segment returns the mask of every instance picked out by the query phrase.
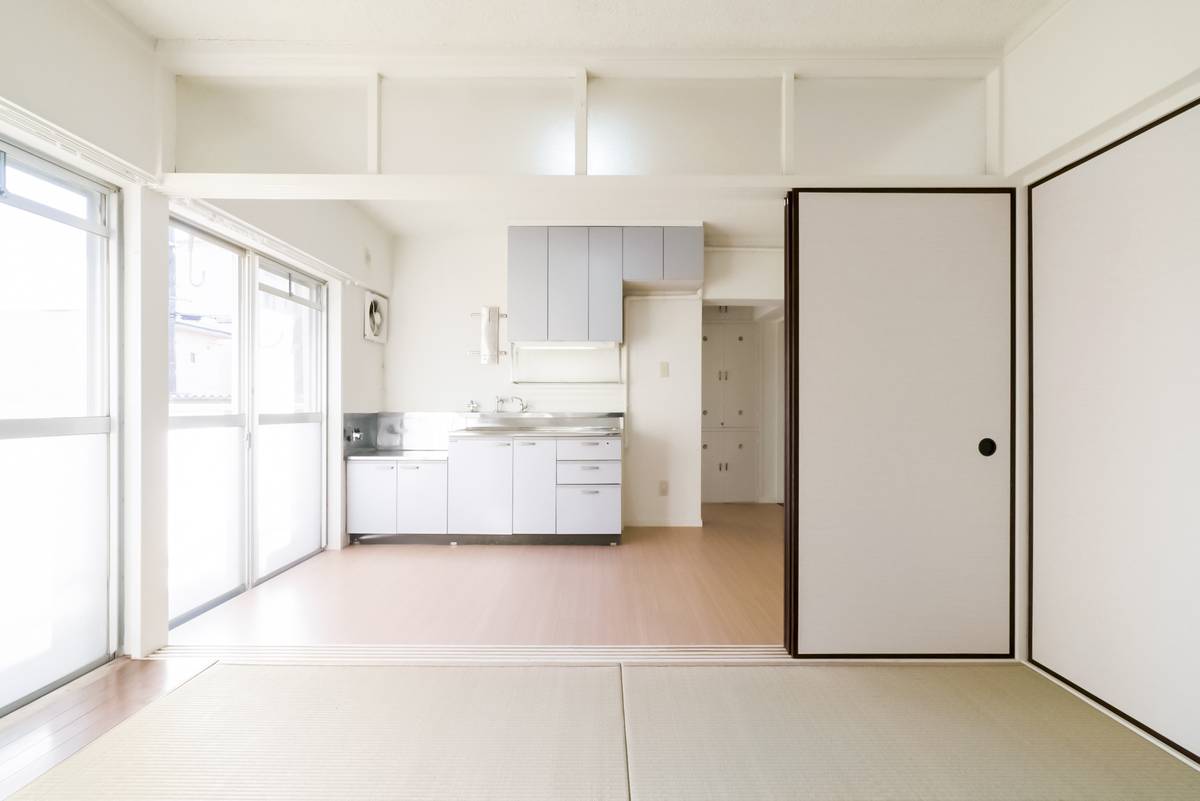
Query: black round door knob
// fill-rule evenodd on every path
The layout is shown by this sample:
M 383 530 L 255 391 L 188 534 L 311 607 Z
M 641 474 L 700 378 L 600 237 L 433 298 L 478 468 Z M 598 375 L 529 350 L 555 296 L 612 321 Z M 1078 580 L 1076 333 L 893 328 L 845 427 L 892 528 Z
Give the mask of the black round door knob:
M 996 442 L 990 438 L 985 438 L 980 440 L 978 447 L 979 452 L 986 457 L 990 457 L 996 452 L 997 448 Z

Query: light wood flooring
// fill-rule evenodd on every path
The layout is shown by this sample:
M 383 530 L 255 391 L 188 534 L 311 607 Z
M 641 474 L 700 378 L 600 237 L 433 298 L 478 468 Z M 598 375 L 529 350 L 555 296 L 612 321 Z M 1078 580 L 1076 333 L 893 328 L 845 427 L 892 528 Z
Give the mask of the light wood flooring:
M 703 507 L 704 528 L 626 528 L 621 546 L 465 545 L 361 545 L 324 553 L 171 631 L 171 645 L 308 645 L 331 644 L 546 645 L 765 645 L 783 642 L 783 508 L 773 504 L 710 504 Z

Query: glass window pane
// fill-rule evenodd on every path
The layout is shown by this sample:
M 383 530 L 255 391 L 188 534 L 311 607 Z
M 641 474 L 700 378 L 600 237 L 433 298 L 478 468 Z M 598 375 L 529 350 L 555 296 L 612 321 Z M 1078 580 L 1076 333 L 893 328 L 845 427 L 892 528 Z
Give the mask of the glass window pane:
M 5 377 L 5 389 L 0 394 L 0 419 L 99 416 L 107 415 L 106 340 L 105 332 L 107 239 L 5 204 L 0 204 L 0 321 L 0 374 Z
M 100 194 L 95 191 L 67 186 L 63 183 L 25 170 L 8 163 L 6 169 L 6 191 L 10 193 L 49 207 L 82 220 L 97 220 Z
M 321 400 L 319 390 L 319 312 L 301 304 L 261 291 L 258 293 L 255 398 L 258 414 L 275 414 L 321 411 Z
M 0 585 L 0 709 L 108 655 L 109 514 L 107 434 L 0 440 Z
M 171 226 L 168 277 L 169 286 L 168 315 L 169 336 L 168 345 L 170 408 L 171 415 L 225 414 L 238 412 L 239 340 L 239 279 L 241 259 L 239 251 L 219 245 L 184 228 Z
M 168 437 L 168 584 L 169 618 L 177 618 L 243 585 L 242 474 L 244 431 L 243 427 L 172 429 Z
M 259 428 L 254 446 L 255 462 L 255 577 L 260 578 L 318 550 L 321 546 L 322 517 L 324 507 L 322 485 L 322 423 L 303 423 L 264 425 Z

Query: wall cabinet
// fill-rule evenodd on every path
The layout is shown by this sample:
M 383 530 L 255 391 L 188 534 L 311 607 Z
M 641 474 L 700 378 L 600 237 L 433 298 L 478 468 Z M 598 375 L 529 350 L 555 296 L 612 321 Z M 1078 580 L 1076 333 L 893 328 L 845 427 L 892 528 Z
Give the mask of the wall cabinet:
M 353 461 L 347 463 L 347 531 L 352 534 L 397 534 L 397 483 L 396 462 Z
M 586 340 L 603 342 L 623 340 L 622 229 L 615 227 L 593 227 L 588 229 L 588 305 L 587 314 L 588 328 Z
M 716 503 L 752 503 L 758 501 L 758 431 L 706 431 L 702 433 L 702 497 L 705 502 Z
M 551 227 L 548 236 L 548 338 L 552 341 L 588 341 L 589 281 L 589 230 L 584 227 Z
M 663 280 L 663 254 L 664 240 L 663 227 L 632 226 L 623 227 L 623 280 L 628 281 L 650 282 Z
M 552 439 L 514 439 L 513 444 L 513 495 L 512 528 L 514 534 L 553 534 L 556 530 L 556 442 Z
M 678 281 L 703 282 L 704 252 L 703 226 L 674 226 L 663 229 L 663 281 Z
M 517 342 L 532 341 L 546 341 L 548 337 L 548 263 L 549 229 L 544 226 L 520 226 L 508 228 L 507 276 L 508 280 L 508 311 L 507 328 L 509 341 Z
M 416 534 L 447 534 L 448 471 L 446 462 L 414 462 L 400 461 L 396 465 L 396 532 Z
M 448 531 L 453 534 L 512 534 L 513 476 L 512 439 L 452 439 L 449 444 L 448 456 L 449 468 L 449 504 Z
M 623 323 L 621 245 L 622 229 L 613 227 L 563 227 L 510 227 L 508 231 L 508 340 L 512 342 L 563 341 L 571 342 L 584 341 L 613 342 L 622 340 Z
M 702 427 L 706 429 L 737 428 L 757 428 L 759 424 L 759 408 L 761 403 L 759 381 L 759 356 L 757 330 L 753 323 L 716 323 L 704 325 L 702 329 Z

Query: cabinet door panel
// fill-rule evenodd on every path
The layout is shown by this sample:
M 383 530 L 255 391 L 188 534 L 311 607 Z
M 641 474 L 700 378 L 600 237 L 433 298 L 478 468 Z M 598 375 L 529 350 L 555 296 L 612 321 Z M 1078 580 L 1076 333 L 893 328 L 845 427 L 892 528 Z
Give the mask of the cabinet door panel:
M 507 329 L 509 342 L 536 341 L 546 341 L 548 334 L 547 322 L 548 304 L 548 230 L 545 226 L 533 227 L 509 227 L 508 232 L 508 310 Z
M 589 228 L 588 275 L 588 341 L 617 342 L 622 341 L 622 305 L 621 229 L 614 227 Z
M 443 463 L 422 463 L 400 462 L 397 466 L 397 528 L 399 533 L 442 534 L 447 533 L 447 465 Z
M 723 419 L 723 407 L 722 400 L 724 383 L 722 379 L 724 366 L 724 342 L 723 337 L 724 325 L 703 325 L 702 330 L 702 428 L 721 428 Z
M 480 439 L 476 440 L 450 440 L 448 456 L 449 482 L 449 500 L 448 531 L 453 534 L 512 534 L 512 440 Z
M 397 532 L 396 505 L 396 464 L 392 462 L 352 461 L 347 463 L 347 531 L 351 534 L 393 534 Z
M 586 341 L 588 337 L 588 229 L 583 227 L 550 227 L 548 245 L 549 307 L 548 332 L 550 341 Z
M 721 467 L 724 459 L 724 440 L 722 432 L 704 432 L 702 439 L 702 502 L 709 503 L 724 502 L 725 485 L 723 481 L 724 475 Z
M 723 393 L 723 420 L 725 428 L 756 428 L 759 424 L 760 395 L 759 356 L 756 327 L 752 324 L 732 324 L 724 326 L 724 363 L 725 379 L 722 383 Z
M 727 467 L 723 474 L 726 487 L 726 501 L 738 503 L 754 503 L 758 501 L 758 433 L 753 431 L 732 431 L 724 433 L 728 440 L 725 444 L 725 463 Z
M 513 445 L 513 532 L 517 534 L 555 534 L 556 474 L 556 444 L 554 440 L 544 439 L 515 439 Z
M 703 240 L 703 228 L 699 226 L 675 226 L 663 228 L 663 278 L 669 281 L 692 281 L 699 282 L 703 280 L 704 245 Z
M 663 228 L 639 226 L 623 228 L 623 281 L 661 281 L 663 277 Z

